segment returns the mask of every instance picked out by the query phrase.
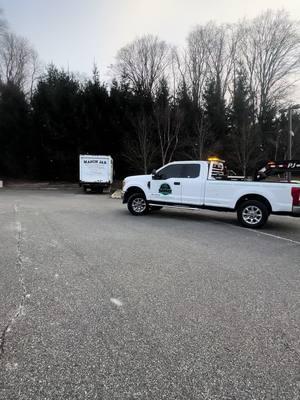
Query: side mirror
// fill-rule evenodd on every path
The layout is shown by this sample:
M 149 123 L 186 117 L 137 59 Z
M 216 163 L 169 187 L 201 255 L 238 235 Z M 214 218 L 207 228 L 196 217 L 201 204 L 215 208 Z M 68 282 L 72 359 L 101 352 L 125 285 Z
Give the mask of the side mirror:
M 160 175 L 156 173 L 158 172 L 154 169 L 152 171 L 152 179 L 155 180 L 160 179 Z

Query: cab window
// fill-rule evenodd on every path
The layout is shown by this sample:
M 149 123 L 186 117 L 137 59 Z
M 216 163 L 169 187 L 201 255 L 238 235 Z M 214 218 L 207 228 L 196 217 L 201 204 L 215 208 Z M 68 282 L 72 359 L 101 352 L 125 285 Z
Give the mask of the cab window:
M 182 167 L 182 178 L 195 178 L 199 177 L 200 171 L 200 165 L 198 164 L 183 164 Z
M 182 165 L 180 164 L 175 164 L 167 166 L 159 171 L 157 175 L 158 175 L 159 179 L 161 179 L 165 180 L 171 178 L 180 178 L 182 175 Z
M 200 165 L 198 164 L 174 164 L 165 167 L 158 172 L 158 179 L 167 180 L 165 179 L 174 178 L 195 178 L 199 177 L 200 171 Z

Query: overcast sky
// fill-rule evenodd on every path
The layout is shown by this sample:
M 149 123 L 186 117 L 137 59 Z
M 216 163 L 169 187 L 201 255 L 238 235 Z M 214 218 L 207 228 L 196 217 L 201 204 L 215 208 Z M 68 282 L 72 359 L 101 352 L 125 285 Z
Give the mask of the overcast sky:
M 138 36 L 147 33 L 156 34 L 163 39 L 175 45 L 183 45 L 189 31 L 197 24 L 201 24 L 213 20 L 220 22 L 234 22 L 244 17 L 252 17 L 269 8 L 274 9 L 285 9 L 295 18 L 300 20 L 300 0 L 130 0 L 0 0 L 0 6 L 3 10 L 11 28 L 17 33 L 28 38 L 38 52 L 42 61 L 46 63 L 53 62 L 57 65 L 71 70 L 90 74 L 94 60 L 98 65 L 104 79 L 108 67 L 113 62 L 118 49 Z

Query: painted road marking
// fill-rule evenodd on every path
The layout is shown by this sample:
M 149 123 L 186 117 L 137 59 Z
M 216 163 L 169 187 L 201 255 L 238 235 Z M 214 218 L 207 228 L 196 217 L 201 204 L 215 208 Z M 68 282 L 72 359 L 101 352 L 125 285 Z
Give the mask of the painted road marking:
M 209 221 L 218 225 L 224 225 L 231 226 L 232 228 L 244 231 L 250 232 L 254 234 L 261 235 L 263 235 L 271 237 L 275 239 L 286 241 L 297 245 L 300 245 L 300 241 L 295 240 L 283 237 L 269 233 L 261 231 L 256 230 L 254 229 L 246 228 L 236 225 L 234 225 L 228 222 L 225 222 L 217 220 L 214 219 L 214 220 Z
M 264 235 L 275 238 L 281 240 L 287 241 L 295 244 L 300 245 L 300 242 L 298 241 L 287 238 L 272 234 L 264 232 L 252 231 L 254 230 L 248 229 L 249 232 L 258 234 L 259 235 Z

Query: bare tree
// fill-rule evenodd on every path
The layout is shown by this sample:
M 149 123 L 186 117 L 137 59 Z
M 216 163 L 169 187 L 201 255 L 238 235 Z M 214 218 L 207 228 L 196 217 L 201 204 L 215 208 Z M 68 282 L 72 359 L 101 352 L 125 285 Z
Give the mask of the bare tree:
M 162 166 L 172 161 L 175 152 L 178 146 L 180 129 L 182 124 L 183 116 L 181 111 L 178 106 L 173 108 L 170 103 L 170 98 L 166 103 L 162 104 L 157 103 L 154 107 L 154 116 L 156 124 L 156 129 L 158 137 L 159 145 L 159 149 L 161 158 Z
M 3 16 L 3 12 L 1 8 L 0 9 L 0 38 L 4 33 L 5 32 L 6 32 L 7 27 L 7 23 L 4 17 Z
M 30 65 L 28 79 L 28 93 L 31 100 L 35 86 L 35 85 L 42 73 L 42 65 L 38 56 L 37 52 L 33 49 L 32 50 L 30 58 Z
M 34 83 L 40 71 L 40 66 L 37 54 L 27 40 L 10 32 L 5 32 L 0 39 L 0 78 L 2 82 L 8 83 L 12 83 L 21 88 L 28 94 L 32 94 Z
M 207 152 L 208 148 L 208 143 L 212 141 L 213 132 L 208 127 L 204 113 L 203 107 L 205 101 L 204 97 L 208 82 L 214 81 L 220 94 L 221 100 L 225 99 L 232 81 L 236 56 L 237 42 L 237 28 L 233 25 L 219 25 L 212 22 L 205 25 L 196 27 L 189 35 L 187 39 L 187 47 L 183 55 L 181 65 L 184 65 L 181 69 L 184 81 L 193 104 L 194 109 L 192 114 L 193 122 L 193 128 L 192 140 L 195 141 L 193 153 L 201 159 Z
M 174 46 L 170 48 L 170 64 L 167 69 L 167 73 L 165 73 L 163 79 L 165 79 L 168 83 L 170 87 L 171 97 L 174 103 L 175 101 L 178 93 L 178 89 L 182 84 L 184 81 L 184 76 L 182 72 L 180 60 L 180 55 L 178 49 Z
M 291 20 L 286 12 L 282 11 L 268 11 L 253 20 L 247 21 L 243 21 L 240 25 L 240 30 L 239 55 L 241 60 L 247 71 L 250 89 L 256 96 L 256 103 L 258 111 L 258 117 L 261 117 L 267 108 L 271 106 L 273 107 L 287 95 L 289 90 L 294 83 L 300 71 L 300 38 L 299 23 Z
M 195 105 L 201 105 L 205 83 L 209 77 L 213 77 L 220 87 L 223 98 L 228 89 L 234 66 L 238 39 L 237 35 L 237 31 L 233 25 L 221 25 L 219 26 L 211 22 L 203 26 L 197 26 L 189 35 L 187 41 L 187 47 L 183 57 L 184 70 L 183 74 L 188 87 L 190 88 L 191 96 Z
M 208 41 L 208 33 L 206 27 L 199 26 L 190 33 L 187 39 L 187 48 L 183 56 L 184 60 L 184 71 L 185 81 L 190 88 L 192 100 L 195 105 L 200 105 L 202 98 L 203 91 L 204 85 L 208 75 L 209 69 L 209 55 L 207 43 Z
M 213 23 L 209 23 L 206 28 L 208 31 L 206 43 L 209 55 L 208 61 L 209 63 L 210 76 L 213 77 L 219 86 L 222 97 L 224 98 L 229 88 L 229 85 L 232 80 L 236 58 L 237 46 L 239 38 L 238 36 L 238 32 L 235 26 L 227 24 L 218 26 Z
M 141 110 L 136 116 L 132 117 L 132 122 L 134 130 L 134 136 L 128 139 L 125 144 L 125 153 L 124 158 L 137 170 L 141 171 L 145 174 L 147 174 L 152 163 L 155 154 L 157 149 L 154 142 L 153 133 L 153 124 L 152 115 L 146 114 L 145 110 Z
M 142 92 L 152 94 L 159 81 L 164 75 L 167 68 L 170 64 L 170 48 L 164 41 L 160 41 L 157 36 L 147 35 L 133 41 L 133 42 L 121 49 L 117 55 L 117 61 L 114 69 L 118 76 L 129 83 L 133 90 L 137 92 Z

